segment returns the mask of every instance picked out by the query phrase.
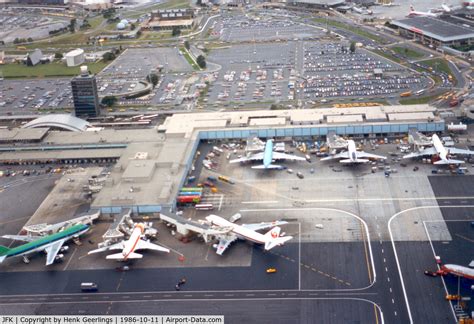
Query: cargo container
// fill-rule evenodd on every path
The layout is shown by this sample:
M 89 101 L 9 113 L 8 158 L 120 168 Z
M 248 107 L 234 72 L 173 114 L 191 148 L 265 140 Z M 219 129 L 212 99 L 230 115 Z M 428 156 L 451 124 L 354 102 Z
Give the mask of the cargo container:
M 180 189 L 180 192 L 202 192 L 203 189 L 199 187 L 184 187 Z
M 181 192 L 180 191 L 179 196 L 201 196 L 202 194 L 202 192 L 193 192 L 189 191 L 191 192 Z
M 200 203 L 201 199 L 201 196 L 178 196 L 177 201 L 177 202 L 182 204 L 189 203 Z

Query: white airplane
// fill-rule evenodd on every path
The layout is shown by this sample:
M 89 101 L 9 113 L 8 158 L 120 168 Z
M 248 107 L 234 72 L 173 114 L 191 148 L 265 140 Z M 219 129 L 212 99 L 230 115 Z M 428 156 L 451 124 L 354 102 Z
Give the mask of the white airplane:
M 228 233 L 224 235 L 219 235 L 218 238 L 219 241 L 217 245 L 216 253 L 221 256 L 231 243 L 238 239 L 244 239 L 260 244 L 264 244 L 264 249 L 269 250 L 277 246 L 282 245 L 293 238 L 292 236 L 280 236 L 281 228 L 276 225 L 288 224 L 284 221 L 277 221 L 269 223 L 249 224 L 238 225 L 228 221 L 216 215 L 209 215 L 205 219 L 215 226 L 228 229 Z M 267 228 L 271 228 L 271 230 L 264 234 L 255 231 L 265 229 Z
M 252 154 L 248 157 L 244 157 L 232 160 L 229 162 L 232 163 L 254 161 L 263 160 L 263 165 L 252 166 L 253 169 L 281 169 L 283 166 L 272 164 L 272 160 L 290 160 L 305 161 L 305 158 L 300 157 L 293 155 L 278 152 L 274 152 L 273 147 L 273 140 L 270 139 L 266 142 L 264 151 L 259 153 Z
M 474 269 L 454 264 L 448 264 L 441 266 L 441 269 L 437 272 L 442 275 L 452 274 L 456 276 L 462 277 L 470 279 L 474 279 Z
M 342 159 L 338 162 L 347 164 L 354 163 L 364 163 L 369 162 L 369 158 L 376 159 L 386 159 L 386 157 L 378 155 L 367 153 L 363 151 L 357 151 L 355 143 L 353 140 L 348 140 L 347 143 L 348 150 L 328 157 L 322 158 L 321 161 L 324 161 L 336 159 Z
M 450 6 L 444 3 L 440 5 L 442 7 L 434 8 L 429 9 L 429 12 L 434 13 L 448 13 L 452 12 L 453 8 Z
M 407 16 L 408 17 L 437 17 L 438 15 L 430 11 L 424 12 L 420 11 L 416 11 L 413 6 L 412 4 L 410 7 L 410 11 Z
M 461 164 L 465 161 L 450 159 L 448 155 L 453 154 L 474 155 L 474 151 L 467 150 L 454 148 L 445 148 L 438 136 L 434 133 L 431 140 L 432 141 L 433 147 L 428 148 L 423 150 L 419 152 L 414 152 L 407 155 L 403 156 L 404 159 L 423 156 L 430 155 L 439 155 L 440 160 L 433 163 L 439 165 L 442 164 Z
M 135 224 L 135 226 L 130 237 L 127 241 L 122 241 L 118 243 L 107 246 L 88 252 L 90 254 L 111 250 L 122 250 L 122 252 L 106 256 L 106 259 L 111 259 L 121 261 L 125 261 L 129 259 L 139 259 L 144 256 L 135 252 L 137 250 L 152 250 L 164 252 L 169 253 L 170 250 L 142 239 L 145 229 L 145 225 L 141 223 Z

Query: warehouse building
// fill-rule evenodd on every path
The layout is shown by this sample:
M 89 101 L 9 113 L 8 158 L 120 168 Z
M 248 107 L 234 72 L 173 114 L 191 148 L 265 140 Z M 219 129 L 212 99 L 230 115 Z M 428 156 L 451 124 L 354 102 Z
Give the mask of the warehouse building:
M 456 47 L 470 45 L 474 44 L 474 22 L 459 18 L 455 16 L 441 17 L 416 17 L 393 21 L 392 24 L 397 27 L 400 34 L 401 35 L 411 39 L 417 40 L 424 44 L 436 47 L 443 46 L 452 46 Z

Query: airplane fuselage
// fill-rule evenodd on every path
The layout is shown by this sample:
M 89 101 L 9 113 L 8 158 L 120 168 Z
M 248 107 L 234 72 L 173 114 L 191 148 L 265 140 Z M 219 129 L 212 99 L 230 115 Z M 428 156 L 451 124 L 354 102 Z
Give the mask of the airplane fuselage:
M 263 165 L 266 167 L 264 168 L 268 168 L 272 162 L 273 150 L 273 141 L 270 139 L 268 139 L 265 145 L 264 154 Z
M 26 255 L 35 252 L 43 251 L 48 244 L 65 239 L 68 240 L 74 237 L 81 235 L 89 230 L 89 225 L 79 224 L 54 234 L 42 237 L 37 240 L 21 245 L 11 249 L 7 252 L 6 257 L 10 257 Z
M 450 273 L 457 276 L 464 277 L 470 279 L 474 279 L 474 269 L 470 269 L 470 268 L 458 265 L 452 264 L 446 264 L 441 267 L 441 270 L 446 273 Z
M 205 218 L 212 223 L 211 224 L 222 227 L 228 227 L 232 228 L 231 232 L 238 236 L 240 239 L 244 239 L 260 244 L 265 244 L 267 238 L 262 234 L 252 230 L 248 229 L 236 224 L 230 222 L 218 216 L 214 215 L 211 215 Z
M 352 162 L 356 162 L 357 158 L 355 142 L 352 140 L 348 140 L 348 146 L 349 158 L 351 161 Z
M 123 256 L 124 256 L 124 260 L 126 260 L 130 254 L 134 252 L 142 235 L 143 235 L 144 229 L 144 225 L 140 223 L 136 224 L 135 228 L 134 228 L 130 237 L 124 244 L 124 248 L 122 252 Z
M 447 161 L 448 157 L 448 152 L 437 135 L 433 133 L 432 137 L 432 141 L 433 145 L 439 156 L 441 160 L 446 161 Z

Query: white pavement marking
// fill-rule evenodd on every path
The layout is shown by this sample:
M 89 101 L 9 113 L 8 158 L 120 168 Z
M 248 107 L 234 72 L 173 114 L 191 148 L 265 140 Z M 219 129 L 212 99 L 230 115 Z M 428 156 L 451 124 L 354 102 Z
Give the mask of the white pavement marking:
M 366 233 L 366 239 L 369 249 L 370 258 L 370 262 L 372 269 L 373 276 L 373 280 L 368 287 L 364 288 L 366 289 L 370 287 L 375 284 L 376 280 L 376 271 L 374 262 L 370 236 L 367 223 L 360 217 L 353 213 L 338 209 L 321 207 L 308 207 L 306 208 L 279 208 L 257 209 L 252 209 L 240 210 L 240 212 L 273 212 L 277 211 L 281 212 L 290 211 L 302 211 L 319 210 L 334 211 L 342 213 L 353 217 L 360 221 L 363 225 Z M 382 241 L 379 242 L 382 244 Z
M 224 195 L 222 193 L 220 199 L 219 204 L 218 211 L 220 211 L 222 206 L 223 200 Z
M 439 208 L 437 209 L 446 208 L 470 208 L 474 207 L 474 205 L 467 205 L 447 206 L 443 206 L 435 205 L 433 206 L 420 206 L 407 209 L 399 212 L 395 214 L 389 219 L 388 226 L 391 242 L 400 278 L 404 297 L 410 321 L 410 323 L 413 323 L 410 306 L 407 295 L 405 286 L 402 272 L 397 253 L 392 231 L 391 226 L 392 221 L 401 214 L 419 209 L 426 209 Z M 456 322 L 457 320 L 454 311 L 454 309 L 452 309 L 453 315 Z M 434 253 L 435 253 L 432 245 L 430 239 L 430 243 Z M 462 197 L 458 197 L 459 200 Z M 443 283 L 444 285 L 444 281 L 442 277 Z M 450 303 L 451 307 L 452 307 L 452 303 Z M 426 226 L 425 229 L 426 232 Z
M 242 201 L 241 204 L 271 204 L 278 203 L 278 201 Z
M 77 250 L 77 248 L 75 248 L 73 252 L 69 257 L 69 259 L 66 265 L 63 270 L 64 271 L 67 269 L 73 257 Z
M 299 252 L 298 263 L 298 285 L 298 289 L 301 290 L 301 266 L 299 266 L 301 263 L 301 224 L 300 222 L 298 223 L 299 227 L 299 233 L 298 235 L 299 239 L 298 254 Z

